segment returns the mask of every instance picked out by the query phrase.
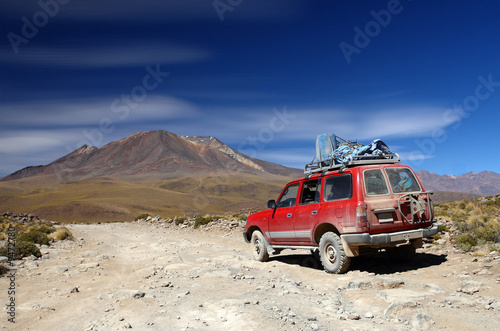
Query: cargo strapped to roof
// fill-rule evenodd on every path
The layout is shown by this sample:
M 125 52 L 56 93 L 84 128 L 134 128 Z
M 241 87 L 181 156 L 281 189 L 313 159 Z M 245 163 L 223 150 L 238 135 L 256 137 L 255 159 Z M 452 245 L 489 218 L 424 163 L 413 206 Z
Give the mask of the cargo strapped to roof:
M 307 175 L 335 170 L 340 169 L 344 169 L 350 167 L 362 165 L 381 164 L 391 164 L 398 163 L 401 161 L 399 156 L 396 152 L 391 154 L 373 155 L 372 154 L 360 155 L 356 156 L 350 155 L 342 159 L 342 162 L 338 163 L 334 157 L 327 160 L 319 161 L 314 160 L 310 163 L 305 166 L 304 173 Z

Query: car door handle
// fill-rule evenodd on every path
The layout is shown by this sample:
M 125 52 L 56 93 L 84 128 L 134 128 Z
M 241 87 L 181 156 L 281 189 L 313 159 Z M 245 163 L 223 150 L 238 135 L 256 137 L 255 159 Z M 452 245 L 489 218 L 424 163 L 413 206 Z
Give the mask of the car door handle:
M 287 216 L 288 217 L 292 217 L 292 213 L 288 213 Z
M 312 213 L 312 215 L 316 215 L 317 214 L 317 210 L 313 210 Z

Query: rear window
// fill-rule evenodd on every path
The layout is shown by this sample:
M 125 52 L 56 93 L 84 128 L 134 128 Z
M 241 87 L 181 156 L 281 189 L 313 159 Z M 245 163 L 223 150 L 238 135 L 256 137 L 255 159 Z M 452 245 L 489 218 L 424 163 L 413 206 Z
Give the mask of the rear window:
M 350 199 L 352 196 L 352 178 L 350 173 L 346 175 L 342 175 L 333 177 L 328 177 L 325 181 L 325 186 L 324 197 L 325 201 L 328 201 L 344 199 Z
M 385 179 L 383 174 L 380 169 L 371 169 L 364 171 L 364 175 L 365 189 L 367 196 L 381 195 L 385 195 L 389 193 Z
M 413 173 L 410 169 L 406 168 L 387 168 L 385 170 L 387 174 L 393 193 L 402 193 L 420 191 L 421 189 Z

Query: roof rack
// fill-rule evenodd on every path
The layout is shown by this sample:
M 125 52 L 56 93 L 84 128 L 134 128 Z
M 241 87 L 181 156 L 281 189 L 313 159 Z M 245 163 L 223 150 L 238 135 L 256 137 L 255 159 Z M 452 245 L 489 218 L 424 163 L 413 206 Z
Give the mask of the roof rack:
M 391 164 L 398 163 L 401 161 L 398 153 L 394 153 L 392 154 L 385 154 L 375 155 L 371 154 L 359 155 L 349 155 L 342 158 L 342 162 L 340 164 L 337 159 L 333 157 L 329 159 L 320 161 L 313 161 L 305 166 L 304 173 L 308 175 L 340 169 L 342 170 L 346 168 L 360 165 L 383 164 Z

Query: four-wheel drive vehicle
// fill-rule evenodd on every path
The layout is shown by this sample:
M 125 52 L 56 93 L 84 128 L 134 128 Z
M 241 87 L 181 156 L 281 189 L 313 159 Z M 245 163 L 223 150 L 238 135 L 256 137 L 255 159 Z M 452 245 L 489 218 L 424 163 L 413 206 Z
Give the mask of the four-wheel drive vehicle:
M 399 259 L 410 258 L 422 244 L 422 238 L 433 236 L 438 232 L 438 225 L 433 222 L 433 206 L 430 198 L 431 192 L 426 192 L 412 169 L 408 166 L 388 161 L 372 164 L 364 164 L 334 169 L 321 169 L 311 172 L 303 178 L 295 180 L 286 185 L 277 201 L 272 200 L 268 201 L 268 209 L 248 216 L 244 235 L 246 242 L 251 243 L 254 256 L 258 261 L 266 261 L 270 254 L 279 254 L 282 249 L 307 249 L 318 255 L 325 270 L 330 273 L 344 273 L 349 269 L 350 258 L 366 253 L 376 252 L 384 249 L 393 256 Z

